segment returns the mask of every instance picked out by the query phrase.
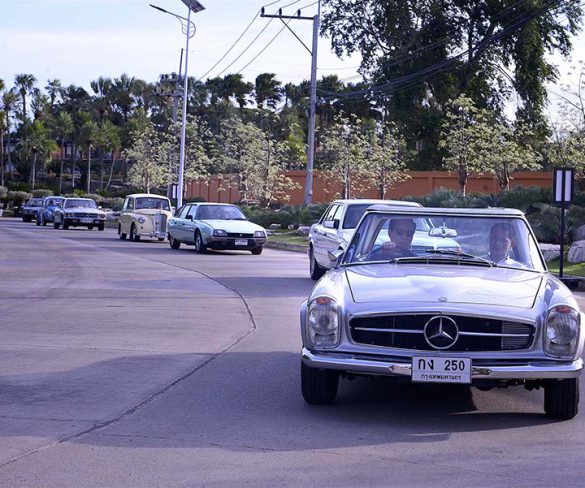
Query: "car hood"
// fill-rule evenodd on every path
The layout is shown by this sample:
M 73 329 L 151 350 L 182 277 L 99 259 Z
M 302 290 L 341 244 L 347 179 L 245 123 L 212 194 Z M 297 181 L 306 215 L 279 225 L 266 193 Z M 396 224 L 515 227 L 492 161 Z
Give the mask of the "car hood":
M 400 264 L 375 264 L 346 269 L 346 275 L 355 303 L 401 303 L 405 302 L 432 303 L 443 302 L 457 304 L 497 305 L 506 307 L 528 309 L 532 308 L 543 279 L 541 274 L 533 272 L 503 268 L 483 268 L 437 265 L 416 266 Z
M 264 230 L 262 227 L 249 221 L 239 220 L 232 220 L 212 219 L 207 220 L 202 221 L 214 229 L 220 229 L 230 233 L 254 233 L 255 231 Z

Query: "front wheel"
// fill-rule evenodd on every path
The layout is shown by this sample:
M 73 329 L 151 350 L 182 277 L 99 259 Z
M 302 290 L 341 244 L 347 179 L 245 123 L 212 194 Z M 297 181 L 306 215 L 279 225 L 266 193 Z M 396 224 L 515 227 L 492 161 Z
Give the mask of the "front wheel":
M 127 234 L 126 233 L 122 233 L 121 228 L 121 224 L 119 224 L 118 227 L 118 234 L 120 239 L 122 240 L 126 240 L 127 236 Z
M 251 253 L 254 255 L 260 255 L 262 253 L 263 249 L 263 247 L 261 246 L 256 248 L 255 248 L 251 250 Z
M 339 383 L 339 375 L 338 371 L 313 368 L 301 363 L 301 385 L 303 397 L 308 404 L 327 405 L 333 403 L 336 397 Z
M 196 231 L 194 240 L 195 242 L 195 251 L 200 254 L 202 254 L 206 253 L 207 249 L 204 243 L 200 232 Z
M 36 219 L 36 224 L 37 226 L 41 226 L 42 223 L 40 218 L 38 216 Z
M 104 223 L 100 223 L 99 225 L 98 223 L 98 231 L 104 231 L 105 227 L 105 224 Z
M 64 220 L 63 219 L 62 226 L 63 230 L 68 230 L 69 226 L 69 224 Z
M 571 379 L 551 380 L 545 385 L 544 404 L 544 408 L 546 415 L 552 418 L 562 420 L 569 420 L 576 416 L 578 412 L 579 396 L 579 378 L 569 378 Z
M 60 225 L 60 223 L 56 221 L 54 221 L 53 225 L 54 229 L 59 229 Z
M 168 236 L 169 244 L 172 249 L 179 249 L 181 244 L 180 242 L 171 235 L 169 234 Z
M 309 257 L 310 275 L 311 279 L 317 281 L 325 274 L 326 270 L 319 265 L 316 260 L 314 256 L 314 251 L 312 245 L 309 250 Z
M 129 239 L 136 242 L 140 240 L 140 236 L 138 234 L 137 236 L 135 224 L 132 224 L 130 230 Z

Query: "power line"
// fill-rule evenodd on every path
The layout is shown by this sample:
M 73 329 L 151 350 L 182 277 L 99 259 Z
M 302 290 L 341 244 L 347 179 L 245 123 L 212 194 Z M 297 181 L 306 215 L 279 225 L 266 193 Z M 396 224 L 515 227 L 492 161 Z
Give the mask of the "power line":
M 279 3 L 284 0 L 277 0 L 265 5 L 260 9 L 259 9 L 244 30 L 240 35 L 228 49 L 212 67 L 207 70 L 204 74 L 199 77 L 199 79 L 202 79 L 208 75 L 215 67 L 219 65 L 232 50 L 243 37 L 258 17 L 263 8 Z
M 260 52 L 255 56 L 242 68 L 238 71 L 238 75 L 239 74 L 243 71 L 262 54 L 272 43 L 284 30 L 287 27 L 288 23 L 286 23 L 274 36 Z M 270 22 L 270 20 L 267 24 L 267 26 Z M 290 24 L 290 19 L 289 22 Z

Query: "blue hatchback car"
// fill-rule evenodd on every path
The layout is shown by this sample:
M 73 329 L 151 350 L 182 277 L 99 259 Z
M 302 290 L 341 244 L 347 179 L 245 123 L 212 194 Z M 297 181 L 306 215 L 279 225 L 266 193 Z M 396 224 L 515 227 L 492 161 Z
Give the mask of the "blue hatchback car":
M 45 197 L 42 208 L 37 211 L 36 220 L 37 226 L 44 225 L 44 227 L 48 223 L 54 223 L 54 210 L 62 205 L 66 197 L 56 196 L 51 196 L 49 197 Z

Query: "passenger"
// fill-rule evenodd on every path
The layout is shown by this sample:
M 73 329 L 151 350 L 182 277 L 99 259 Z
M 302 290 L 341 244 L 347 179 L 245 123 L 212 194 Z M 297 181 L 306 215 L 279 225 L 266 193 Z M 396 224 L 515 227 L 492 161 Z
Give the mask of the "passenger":
M 499 265 L 518 267 L 525 267 L 524 264 L 511 258 L 510 253 L 516 244 L 516 242 L 512 225 L 508 223 L 503 223 L 499 222 L 491 227 L 489 238 L 489 259 Z

